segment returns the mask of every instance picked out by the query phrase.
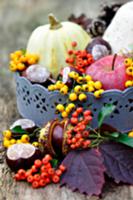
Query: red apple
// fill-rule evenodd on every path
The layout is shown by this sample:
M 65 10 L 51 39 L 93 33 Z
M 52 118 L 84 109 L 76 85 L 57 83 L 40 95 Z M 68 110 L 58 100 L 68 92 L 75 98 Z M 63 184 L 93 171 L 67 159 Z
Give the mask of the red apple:
M 100 59 L 87 68 L 86 73 L 86 74 L 91 75 L 94 81 L 101 81 L 102 85 L 103 83 L 103 88 L 106 90 L 111 89 L 115 89 L 124 90 L 125 88 L 125 82 L 130 78 L 126 75 L 126 71 L 124 63 L 124 58 L 121 56 L 114 55 L 110 55 L 105 57 L 104 57 Z

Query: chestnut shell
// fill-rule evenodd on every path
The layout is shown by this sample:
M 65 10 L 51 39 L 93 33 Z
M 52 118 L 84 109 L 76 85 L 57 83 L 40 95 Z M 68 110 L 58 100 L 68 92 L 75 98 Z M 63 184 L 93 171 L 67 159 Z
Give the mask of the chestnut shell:
M 15 172 L 20 169 L 28 169 L 33 165 L 35 160 L 37 159 L 41 159 L 43 156 L 43 154 L 40 149 L 39 149 L 33 146 L 33 148 L 35 148 L 34 151 L 34 152 L 31 156 L 26 158 L 20 157 L 21 158 L 12 159 L 8 157 L 7 152 L 6 155 L 6 162 L 10 169 Z M 31 145 L 29 144 L 28 144 L 26 145 Z M 21 145 L 20 143 L 19 145 Z

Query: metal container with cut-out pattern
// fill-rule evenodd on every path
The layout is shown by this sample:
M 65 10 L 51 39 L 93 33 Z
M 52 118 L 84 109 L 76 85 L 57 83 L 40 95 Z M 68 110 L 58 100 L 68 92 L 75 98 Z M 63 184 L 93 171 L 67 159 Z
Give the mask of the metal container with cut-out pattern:
M 61 95 L 58 91 L 51 92 L 49 91 L 44 87 L 38 84 L 32 84 L 30 81 L 16 73 L 15 76 L 16 86 L 16 90 L 17 104 L 19 112 L 23 117 L 33 120 L 36 124 L 40 126 L 46 123 L 50 120 L 61 117 L 57 114 L 55 114 L 55 107 L 58 103 L 65 104 L 66 100 L 66 96 Z M 131 87 L 123 91 L 115 90 L 110 90 L 106 91 L 103 93 L 101 98 L 97 99 L 96 99 L 92 93 L 87 93 L 87 100 L 84 104 L 84 106 L 88 106 L 92 111 L 93 114 L 92 127 L 95 128 L 98 126 L 98 114 L 103 106 L 107 104 L 113 104 L 116 106 L 115 109 L 110 116 L 106 117 L 105 121 L 103 122 L 113 127 L 122 132 L 126 132 L 132 130 L 133 128 L 133 87 Z

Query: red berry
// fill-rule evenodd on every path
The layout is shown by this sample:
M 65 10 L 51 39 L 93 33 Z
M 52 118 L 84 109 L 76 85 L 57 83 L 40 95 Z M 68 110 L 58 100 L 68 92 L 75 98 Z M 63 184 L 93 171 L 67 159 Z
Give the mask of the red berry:
M 85 116 L 85 122 L 88 122 L 92 120 L 92 116 Z
M 18 169 L 18 175 L 20 176 L 20 180 L 25 180 L 26 178 L 26 171 L 24 169 L 20 169 L 19 171 Z
M 73 58 L 69 58 L 69 63 L 72 64 L 73 64 L 74 60 Z
M 59 168 L 62 172 L 66 171 L 66 167 L 62 164 L 59 166 Z
M 76 148 L 78 148 L 82 145 L 81 144 L 79 141 L 75 143 Z
M 46 184 L 45 180 L 41 179 L 39 182 L 39 186 L 44 187 Z
M 76 139 L 74 136 L 71 141 L 72 141 L 73 144 L 75 144 L 77 140 Z
M 41 172 L 46 172 L 46 166 L 44 165 L 42 166 L 41 167 Z
M 85 130 L 86 126 L 85 125 L 81 125 L 80 128 L 81 131 Z
M 70 139 L 72 138 L 72 135 L 67 133 L 67 138 Z
M 88 148 L 91 142 L 90 140 L 87 140 L 83 142 L 83 148 Z
M 48 160 L 48 162 L 52 160 L 52 158 L 50 154 L 46 154 L 44 158 L 47 160 Z
M 78 115 L 78 111 L 77 113 L 76 111 L 72 113 L 72 117 L 76 117 L 77 119 Z
M 32 173 L 38 172 L 37 171 L 37 169 L 35 165 L 34 164 L 31 168 Z
M 73 142 L 69 139 L 67 139 L 67 144 L 71 144 Z
M 61 176 L 62 175 L 62 171 L 59 169 L 58 169 L 55 171 L 56 175 Z
M 89 131 L 85 130 L 84 132 L 83 130 L 83 134 L 82 132 L 83 137 L 88 137 L 89 135 Z
M 77 108 L 76 110 L 79 114 L 83 112 L 83 108 L 81 107 Z
M 71 121 L 72 124 L 77 124 L 78 122 L 78 118 L 72 117 L 70 121 Z
M 77 133 L 75 137 L 75 138 L 79 139 L 83 136 L 79 133 Z
M 81 143 L 85 140 L 82 138 L 82 137 L 77 141 Z
M 30 176 L 31 174 L 32 176 L 32 170 L 31 169 L 26 172 L 26 177 Z
M 60 180 L 59 176 L 55 175 L 52 177 L 52 180 L 54 183 L 58 183 Z
M 52 181 L 49 180 L 51 179 L 47 177 L 45 180 L 46 184 L 48 184 Z
M 75 41 L 72 42 L 72 47 L 76 47 L 77 46 L 77 42 Z
M 27 182 L 32 183 L 34 180 L 33 176 L 31 175 L 30 174 L 27 178 Z
M 71 136 L 72 130 L 68 130 L 67 133 L 68 134 L 70 134 Z
M 85 144 L 89 146 L 91 143 L 91 141 L 89 140 L 84 141 L 87 143 Z
M 73 50 L 68 50 L 68 54 L 71 55 L 73 54 Z
M 52 175 L 56 172 L 55 171 L 53 168 L 49 168 L 48 170 L 48 174 L 51 175 Z
M 43 157 L 42 162 L 44 165 L 48 163 L 49 162 L 45 157 L 44 159 Z
M 24 176 L 26 173 L 26 172 L 24 169 L 20 169 L 19 168 L 18 173 L 20 176 Z
M 40 176 L 41 176 L 42 179 L 44 179 L 48 177 L 48 173 L 46 172 L 42 172 Z
M 84 113 L 84 116 L 90 116 L 91 115 L 91 111 L 89 110 L 85 110 L 87 111 L 84 111 L 83 115 Z
M 38 168 L 40 168 L 42 164 L 42 161 L 38 159 L 36 161 L 35 159 L 34 165 Z
M 33 189 L 34 188 L 38 188 L 39 186 L 39 185 L 38 181 L 33 181 L 32 184 Z
M 75 144 L 72 144 L 70 145 L 71 149 L 75 149 L 76 148 Z
M 46 169 L 52 168 L 51 164 L 49 163 L 48 163 L 45 165 Z
M 21 180 L 20 179 L 20 175 L 17 173 L 16 175 L 15 173 L 14 179 L 17 181 Z
M 66 60 L 66 63 L 69 63 L 69 58 L 66 58 L 65 62 Z
M 34 180 L 35 181 L 39 181 L 40 179 L 40 175 L 38 174 L 36 174 L 33 176 Z

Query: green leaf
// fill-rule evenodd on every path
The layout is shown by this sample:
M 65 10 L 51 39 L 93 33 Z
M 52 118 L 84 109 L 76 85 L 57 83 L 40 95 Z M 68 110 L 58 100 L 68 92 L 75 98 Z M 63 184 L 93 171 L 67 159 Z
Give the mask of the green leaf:
M 101 108 L 101 110 L 98 115 L 98 126 L 99 128 L 102 124 L 105 118 L 108 116 L 114 111 L 115 107 L 115 106 L 111 104 L 107 104 Z
M 58 164 L 58 160 L 57 159 L 53 159 L 50 161 L 53 168 L 56 168 Z
M 118 142 L 126 145 L 133 148 L 133 138 L 128 136 L 127 134 L 120 134 L 118 138 L 116 138 L 112 139 Z
M 108 135 L 114 138 L 118 138 L 120 134 L 121 133 L 115 132 L 111 133 Z
M 20 127 L 22 126 L 15 126 L 11 131 L 14 133 L 26 134 L 28 132 Z

